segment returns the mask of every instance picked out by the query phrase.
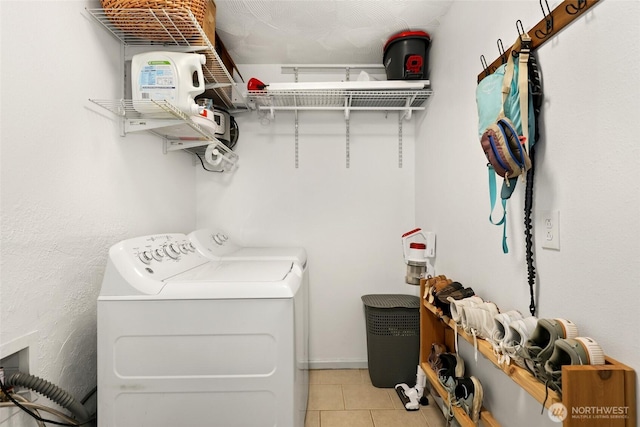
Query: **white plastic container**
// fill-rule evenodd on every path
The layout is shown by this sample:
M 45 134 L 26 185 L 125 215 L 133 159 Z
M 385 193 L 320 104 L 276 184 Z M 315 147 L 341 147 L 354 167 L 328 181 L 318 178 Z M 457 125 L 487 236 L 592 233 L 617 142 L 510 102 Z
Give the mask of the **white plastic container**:
M 199 113 L 194 97 L 204 92 L 205 88 L 202 66 L 206 61 L 205 55 L 198 54 L 158 51 L 134 55 L 132 59 L 132 96 L 134 109 L 141 113 L 157 113 L 159 108 L 149 101 L 167 101 L 188 115 L 194 115 Z

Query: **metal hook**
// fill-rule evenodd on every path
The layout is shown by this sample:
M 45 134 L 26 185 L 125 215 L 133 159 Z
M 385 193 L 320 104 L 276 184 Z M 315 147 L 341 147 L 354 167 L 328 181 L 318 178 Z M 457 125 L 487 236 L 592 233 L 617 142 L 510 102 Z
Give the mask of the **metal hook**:
M 577 6 L 572 4 L 567 5 L 565 8 L 566 12 L 571 15 L 575 15 L 577 14 L 586 7 L 588 1 L 584 0 L 578 0 L 577 2 Z
M 498 39 L 497 42 L 498 49 L 500 56 L 500 57 L 502 60 L 502 64 L 505 64 L 507 61 L 507 59 L 505 55 L 505 50 L 501 39 Z
M 521 20 L 517 20 L 516 23 L 516 28 L 519 35 L 520 41 L 522 41 L 522 37 L 525 33 L 524 27 L 522 22 Z
M 490 75 L 488 74 L 490 74 L 486 60 L 486 59 L 483 54 L 480 57 L 481 64 L 485 73 L 485 77 Z
M 544 0 L 546 5 L 547 11 L 546 13 L 544 7 L 542 4 L 542 0 L 539 1 L 546 23 L 546 27 L 545 31 L 536 30 L 535 34 L 539 39 L 543 39 L 549 36 L 553 31 L 553 17 L 550 10 L 547 0 Z
M 522 37 L 525 33 L 524 27 L 522 21 L 517 19 L 516 24 L 516 28 L 519 35 L 519 39 L 522 44 Z M 513 49 L 511 53 L 514 57 L 518 57 L 519 53 L 520 53 L 519 50 Z

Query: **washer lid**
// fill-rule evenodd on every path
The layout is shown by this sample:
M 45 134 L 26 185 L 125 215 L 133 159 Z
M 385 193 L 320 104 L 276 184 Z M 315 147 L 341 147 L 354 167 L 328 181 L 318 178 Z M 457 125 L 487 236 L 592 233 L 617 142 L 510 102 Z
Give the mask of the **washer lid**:
M 290 261 L 213 261 L 187 271 L 168 279 L 159 296 L 164 299 L 237 299 L 291 298 L 294 296 L 300 286 L 302 274 L 301 268 Z
M 307 255 L 304 248 L 294 247 L 243 247 L 227 255 L 222 259 L 231 260 L 245 260 L 266 261 L 270 260 L 287 261 L 292 261 L 304 267 L 307 261 Z

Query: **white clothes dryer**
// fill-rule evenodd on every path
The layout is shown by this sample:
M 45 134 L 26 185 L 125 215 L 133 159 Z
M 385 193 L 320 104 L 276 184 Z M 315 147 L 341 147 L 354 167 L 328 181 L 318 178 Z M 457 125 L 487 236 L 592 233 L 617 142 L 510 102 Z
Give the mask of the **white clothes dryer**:
M 259 427 L 264 426 L 303 427 L 308 395 L 308 357 L 306 329 L 307 286 L 302 268 L 292 261 L 212 260 L 202 256 L 184 234 L 166 234 L 129 239 L 111 247 L 98 304 L 98 427 L 186 426 Z
M 307 266 L 307 254 L 305 249 L 300 247 L 243 247 L 234 242 L 226 233 L 209 229 L 200 229 L 190 233 L 188 236 L 190 241 L 202 255 L 214 260 L 284 260 L 291 261 L 298 264 L 305 270 Z

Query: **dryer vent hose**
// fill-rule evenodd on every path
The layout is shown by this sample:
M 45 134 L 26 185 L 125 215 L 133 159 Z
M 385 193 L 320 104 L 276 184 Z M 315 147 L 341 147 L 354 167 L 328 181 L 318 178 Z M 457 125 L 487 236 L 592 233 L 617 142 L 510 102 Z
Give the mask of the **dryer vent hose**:
M 6 384 L 10 386 L 16 386 L 28 388 L 48 398 L 71 412 L 78 421 L 85 421 L 91 417 L 84 405 L 78 401 L 66 391 L 51 383 L 34 375 L 17 372 L 8 377 Z

